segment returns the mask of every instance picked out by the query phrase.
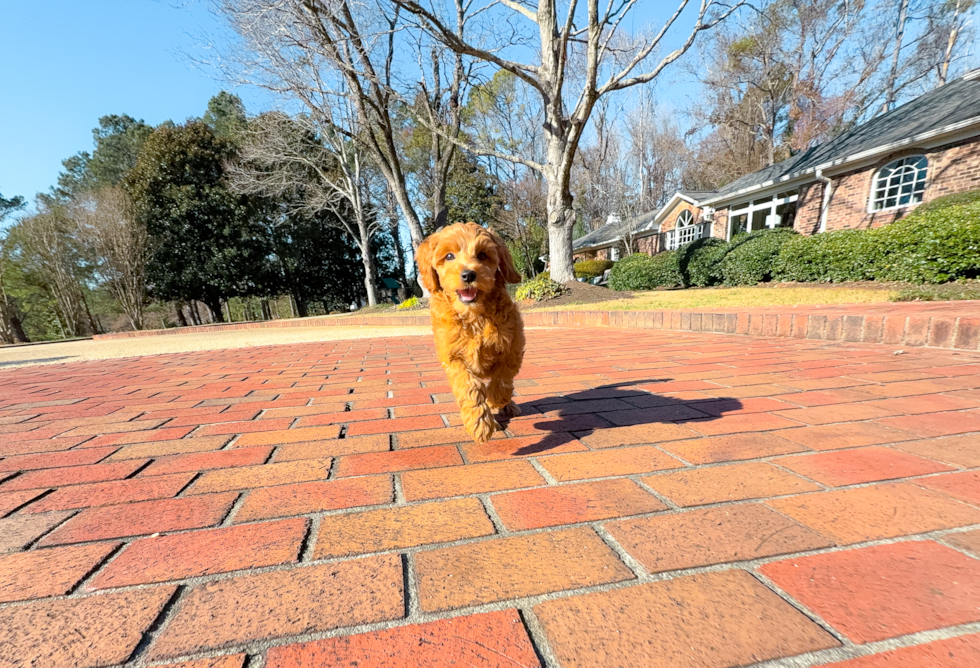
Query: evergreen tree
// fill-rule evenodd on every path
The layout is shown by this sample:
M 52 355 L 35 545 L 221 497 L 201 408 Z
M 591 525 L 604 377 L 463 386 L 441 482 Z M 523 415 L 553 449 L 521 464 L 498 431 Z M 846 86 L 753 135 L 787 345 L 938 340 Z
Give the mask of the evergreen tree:
M 194 120 L 182 125 L 158 128 L 146 141 L 137 163 L 126 179 L 126 185 L 133 198 L 137 219 L 147 227 L 155 253 L 147 271 L 151 294 L 159 299 L 184 301 L 195 299 L 207 304 L 216 321 L 222 321 L 221 300 L 230 297 L 257 294 L 267 277 L 270 245 L 266 226 L 262 222 L 262 208 L 268 204 L 256 198 L 232 194 L 224 184 L 224 165 L 235 157 L 235 148 L 229 140 L 217 136 L 206 123 Z

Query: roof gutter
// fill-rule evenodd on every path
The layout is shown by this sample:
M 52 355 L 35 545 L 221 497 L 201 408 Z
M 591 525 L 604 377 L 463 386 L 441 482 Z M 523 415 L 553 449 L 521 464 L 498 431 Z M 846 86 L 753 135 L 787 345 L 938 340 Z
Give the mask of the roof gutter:
M 818 167 L 815 172 L 815 177 L 819 180 L 823 182 L 823 194 L 820 211 L 818 234 L 826 231 L 826 221 L 829 208 L 829 205 L 833 190 L 833 184 L 832 179 L 824 176 L 822 167 Z
M 829 169 L 839 170 L 852 164 L 869 160 L 905 147 L 919 145 L 928 142 L 936 146 L 956 140 L 955 135 L 975 127 L 980 130 L 980 116 L 976 116 L 938 129 L 925 132 L 903 140 L 882 145 L 835 160 L 829 161 L 782 179 L 775 179 L 731 193 L 702 201 L 699 205 L 720 208 L 718 203 L 724 203 L 739 199 L 744 195 L 757 192 L 777 186 L 784 187 L 795 182 L 805 182 L 811 173 L 818 179 L 825 182 L 824 172 Z M 964 139 L 974 134 L 967 133 Z

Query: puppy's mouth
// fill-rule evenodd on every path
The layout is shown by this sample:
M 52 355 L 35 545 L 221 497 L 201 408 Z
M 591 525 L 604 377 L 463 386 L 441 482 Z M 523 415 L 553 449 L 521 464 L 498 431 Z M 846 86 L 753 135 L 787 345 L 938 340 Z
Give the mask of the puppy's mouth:
M 477 300 L 478 290 L 475 286 L 457 291 L 456 292 L 460 301 L 465 304 L 469 304 L 474 302 Z

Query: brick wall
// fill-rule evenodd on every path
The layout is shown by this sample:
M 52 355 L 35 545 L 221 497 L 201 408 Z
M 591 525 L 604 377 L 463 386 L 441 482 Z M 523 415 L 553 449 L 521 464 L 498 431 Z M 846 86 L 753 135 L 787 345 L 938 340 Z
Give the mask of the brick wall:
M 696 221 L 701 218 L 701 209 L 682 199 L 661 223 L 660 232 L 666 232 L 674 229 L 678 218 L 683 211 L 691 211 Z

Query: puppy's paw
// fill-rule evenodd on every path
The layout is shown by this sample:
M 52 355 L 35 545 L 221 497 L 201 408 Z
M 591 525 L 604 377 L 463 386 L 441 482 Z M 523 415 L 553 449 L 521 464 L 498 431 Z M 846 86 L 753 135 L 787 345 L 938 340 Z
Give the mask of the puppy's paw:
M 512 418 L 521 415 L 521 410 L 519 406 L 512 401 L 500 409 L 500 414 L 508 418 Z
M 493 417 L 491 412 L 488 410 L 467 429 L 476 444 L 481 444 L 490 440 L 495 432 L 502 431 L 501 427 Z

